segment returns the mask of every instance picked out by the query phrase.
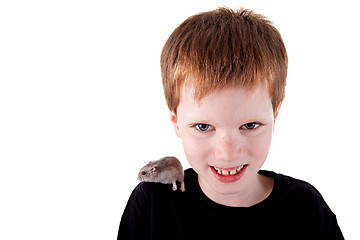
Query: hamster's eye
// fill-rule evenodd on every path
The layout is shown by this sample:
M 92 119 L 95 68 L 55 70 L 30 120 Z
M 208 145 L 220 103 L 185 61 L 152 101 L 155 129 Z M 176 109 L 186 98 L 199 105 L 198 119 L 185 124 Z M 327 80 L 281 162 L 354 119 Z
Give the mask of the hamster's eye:
M 143 175 L 146 175 L 146 172 L 144 171 L 140 173 Z

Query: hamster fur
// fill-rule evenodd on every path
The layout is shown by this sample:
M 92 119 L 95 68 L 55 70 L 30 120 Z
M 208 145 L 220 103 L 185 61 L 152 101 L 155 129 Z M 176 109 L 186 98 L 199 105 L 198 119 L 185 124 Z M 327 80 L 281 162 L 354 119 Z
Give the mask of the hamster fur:
M 172 190 L 176 191 L 177 189 L 176 181 L 181 182 L 181 186 L 180 190 L 183 192 L 185 191 L 184 178 L 184 173 L 183 168 L 180 161 L 176 157 L 168 156 L 156 161 L 151 161 L 141 169 L 138 175 L 138 180 L 146 182 L 156 182 L 166 184 L 173 184 Z

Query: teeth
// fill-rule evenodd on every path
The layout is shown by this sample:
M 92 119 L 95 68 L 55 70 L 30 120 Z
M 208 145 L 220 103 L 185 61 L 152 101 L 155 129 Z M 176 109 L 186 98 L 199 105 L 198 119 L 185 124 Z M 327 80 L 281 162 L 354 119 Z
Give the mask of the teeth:
M 244 165 L 241 166 L 236 169 L 236 171 L 240 171 L 244 166 Z
M 236 169 L 232 169 L 230 172 L 230 175 L 235 175 L 236 173 Z
M 241 171 L 244 166 L 244 165 L 231 169 L 227 170 L 216 167 L 213 168 L 218 172 L 218 174 L 225 176 L 234 175 Z

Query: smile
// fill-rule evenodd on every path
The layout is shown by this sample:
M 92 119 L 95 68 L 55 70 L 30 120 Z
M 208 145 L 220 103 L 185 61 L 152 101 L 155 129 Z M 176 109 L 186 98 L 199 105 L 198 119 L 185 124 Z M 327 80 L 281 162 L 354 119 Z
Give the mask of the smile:
M 224 169 L 216 167 L 212 167 L 218 172 L 218 174 L 225 176 L 227 176 L 232 175 L 232 176 L 240 172 L 244 166 L 245 165 L 240 165 L 242 166 L 234 167 L 236 168 Z
M 246 164 L 247 165 L 243 165 L 232 168 L 221 168 L 213 166 L 210 166 L 211 171 L 217 180 L 223 183 L 232 183 L 237 181 L 244 175 L 248 165 Z

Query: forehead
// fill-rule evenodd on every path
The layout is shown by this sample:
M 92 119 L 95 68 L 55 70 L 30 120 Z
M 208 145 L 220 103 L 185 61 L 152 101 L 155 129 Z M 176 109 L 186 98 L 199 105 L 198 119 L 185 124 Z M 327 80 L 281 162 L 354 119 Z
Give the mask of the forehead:
M 240 117 L 243 118 L 265 118 L 273 118 L 273 110 L 271 100 L 267 88 L 264 86 L 260 85 L 252 90 L 244 87 L 239 87 L 227 86 L 216 90 L 210 93 L 199 100 L 195 99 L 194 89 L 192 85 L 184 85 L 181 91 L 179 105 L 177 111 L 179 117 L 186 117 L 200 119 L 200 118 L 209 119 L 222 118 L 220 117 L 235 119 Z

